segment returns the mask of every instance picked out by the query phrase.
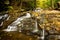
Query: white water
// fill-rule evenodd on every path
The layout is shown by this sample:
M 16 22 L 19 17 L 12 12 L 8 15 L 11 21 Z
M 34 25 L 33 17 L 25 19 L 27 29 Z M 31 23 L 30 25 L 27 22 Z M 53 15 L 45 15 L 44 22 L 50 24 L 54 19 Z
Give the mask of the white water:
M 1 20 L 3 16 L 0 16 L 0 18 Z
M 8 26 L 8 28 L 3 30 L 4 31 L 8 32 L 13 31 L 17 31 L 17 26 Z
M 3 21 L 6 20 L 7 16 L 8 18 L 8 14 L 4 14 L 6 15 L 1 15 L 0 18 L 1 22 L 0 26 L 4 25 L 3 24 Z
M 45 36 L 44 32 L 46 31 L 43 29 L 43 33 L 41 34 L 43 34 L 41 38 L 43 40 L 44 40 Z
M 0 26 L 4 25 L 3 24 L 3 22 L 1 22 Z
M 8 32 L 13 31 L 17 31 L 17 25 L 21 23 L 21 21 L 25 19 L 26 18 L 30 18 L 31 17 L 30 13 L 27 13 L 26 16 L 24 16 L 19 18 L 7 27 L 8 28 L 3 30 L 3 31 L 7 31 Z
M 33 32 L 38 32 L 37 20 L 36 18 L 35 25 L 35 30 L 34 28 Z
M 7 17 L 6 21 L 9 20 L 10 16 L 8 16 L 8 19 Z

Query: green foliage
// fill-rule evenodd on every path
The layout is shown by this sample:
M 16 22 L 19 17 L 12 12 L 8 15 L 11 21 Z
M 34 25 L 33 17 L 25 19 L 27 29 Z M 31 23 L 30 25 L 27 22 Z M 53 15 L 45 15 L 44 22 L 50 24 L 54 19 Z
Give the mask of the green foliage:
M 48 0 L 46 3 L 47 7 L 51 7 L 51 0 Z
M 57 8 L 57 4 L 60 0 L 55 0 L 54 7 Z
M 50 8 L 51 6 L 51 9 L 53 5 L 54 9 L 57 5 L 57 2 L 60 1 L 60 0 L 38 0 L 36 1 L 37 7 L 39 7 L 45 9 L 46 8 Z
M 29 1 L 24 3 L 26 4 L 23 6 L 22 7 L 27 10 L 31 10 L 35 8 L 35 6 L 34 1 Z M 24 4 L 23 2 L 22 6 Z
M 32 1 L 30 2 L 28 2 L 29 8 L 32 9 L 35 7 L 34 2 Z
M 8 6 L 8 9 L 11 10 L 13 9 L 13 6 Z

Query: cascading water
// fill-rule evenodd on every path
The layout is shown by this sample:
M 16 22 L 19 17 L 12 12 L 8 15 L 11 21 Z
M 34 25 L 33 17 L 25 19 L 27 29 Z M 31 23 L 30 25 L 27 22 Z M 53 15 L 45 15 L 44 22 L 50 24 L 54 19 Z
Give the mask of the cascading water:
M 8 32 L 13 31 L 17 31 L 18 27 L 17 29 L 17 25 L 21 23 L 21 21 L 27 18 L 30 18 L 31 17 L 30 13 L 26 13 L 26 16 L 19 17 L 19 18 L 7 27 L 8 28 L 3 30 L 3 31 L 7 31 Z
M 38 32 L 38 30 L 37 19 L 35 19 L 35 30 L 34 28 L 33 32 Z
M 44 40 L 45 36 L 44 32 L 45 34 L 45 30 L 43 29 L 42 35 L 41 39 Z

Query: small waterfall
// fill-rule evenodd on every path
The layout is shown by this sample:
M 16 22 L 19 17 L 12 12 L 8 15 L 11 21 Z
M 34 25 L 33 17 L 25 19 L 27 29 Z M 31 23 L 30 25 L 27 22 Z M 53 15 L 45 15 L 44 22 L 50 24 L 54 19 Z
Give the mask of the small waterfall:
M 45 34 L 45 30 L 43 28 L 42 32 L 42 36 L 41 39 L 44 40 L 45 36 L 44 32 Z
M 7 29 L 2 30 L 5 31 L 9 31 L 7 32 L 11 31 L 15 31 L 19 30 L 17 26 L 17 25 L 22 23 L 20 22 L 26 18 L 30 18 L 31 17 L 30 13 L 26 13 L 26 16 L 19 17 L 19 18 L 7 27 Z
M 45 40 L 45 26 L 42 30 L 42 35 L 41 39 L 44 40 Z M 45 17 L 44 19 L 45 15 L 46 14 L 42 14 L 41 19 L 41 21 L 44 25 L 45 21 Z
M 37 19 L 34 20 L 36 20 L 35 23 L 35 30 L 34 28 L 33 32 L 37 32 L 38 30 Z

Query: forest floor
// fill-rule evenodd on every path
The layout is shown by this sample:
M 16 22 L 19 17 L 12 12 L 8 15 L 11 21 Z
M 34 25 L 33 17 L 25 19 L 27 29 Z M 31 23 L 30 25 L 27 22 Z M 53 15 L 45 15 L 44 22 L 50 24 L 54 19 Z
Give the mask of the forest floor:
M 28 36 L 24 34 L 17 32 L 4 32 L 0 31 L 0 40 L 37 40 L 36 37 L 32 36 Z M 20 15 L 20 13 L 17 14 L 17 13 L 13 14 L 10 14 L 11 17 L 10 18 L 8 21 L 4 21 L 3 27 L 4 26 L 3 28 L 7 27 L 7 26 L 17 19 Z M 48 13 L 46 14 L 52 13 L 56 13 L 54 14 L 60 13 L 60 11 L 54 10 L 44 10 L 40 12 L 43 13 Z

